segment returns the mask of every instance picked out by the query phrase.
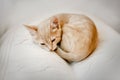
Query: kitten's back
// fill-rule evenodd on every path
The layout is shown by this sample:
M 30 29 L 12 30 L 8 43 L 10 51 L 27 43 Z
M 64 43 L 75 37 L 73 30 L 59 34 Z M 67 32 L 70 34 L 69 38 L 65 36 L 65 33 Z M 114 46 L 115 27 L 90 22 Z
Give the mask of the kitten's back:
M 85 58 L 93 52 L 91 51 L 94 51 L 97 45 L 98 36 L 96 27 L 93 21 L 87 17 L 83 15 L 75 14 L 70 14 L 68 15 L 64 14 L 65 17 L 63 18 L 67 20 L 65 21 L 68 22 L 64 24 L 62 28 L 63 32 L 62 38 L 61 45 L 60 44 L 61 49 L 67 52 L 72 53 L 71 57 L 74 54 L 79 56 L 80 54 L 81 60 Z M 72 57 L 71 59 L 73 59 Z

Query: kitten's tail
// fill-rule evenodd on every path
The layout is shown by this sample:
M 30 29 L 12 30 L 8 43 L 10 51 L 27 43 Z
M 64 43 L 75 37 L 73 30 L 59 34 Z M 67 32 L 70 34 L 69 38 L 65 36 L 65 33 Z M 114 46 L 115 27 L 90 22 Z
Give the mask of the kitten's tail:
M 59 56 L 66 60 L 70 62 L 75 61 L 80 61 L 87 57 L 88 56 L 84 55 L 83 56 L 79 54 L 81 53 L 77 53 L 77 54 L 63 51 L 62 49 L 58 47 L 56 51 Z

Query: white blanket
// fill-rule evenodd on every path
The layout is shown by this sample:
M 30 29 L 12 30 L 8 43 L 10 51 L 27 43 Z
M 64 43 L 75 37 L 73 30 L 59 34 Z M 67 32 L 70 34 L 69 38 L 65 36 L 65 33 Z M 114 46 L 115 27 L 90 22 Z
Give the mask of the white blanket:
M 84 61 L 70 64 L 67 63 L 57 55 L 57 54 L 46 51 L 40 48 L 40 47 L 33 43 L 30 35 L 28 31 L 22 26 L 16 27 L 12 27 L 1 37 L 0 42 L 0 80 L 119 80 L 120 78 L 120 62 L 119 64 L 120 58 L 120 38 L 119 34 L 112 29 L 107 25 L 98 19 L 92 16 L 89 16 L 95 23 L 97 27 L 99 34 L 99 44 L 97 48 L 93 54 L 85 60 Z

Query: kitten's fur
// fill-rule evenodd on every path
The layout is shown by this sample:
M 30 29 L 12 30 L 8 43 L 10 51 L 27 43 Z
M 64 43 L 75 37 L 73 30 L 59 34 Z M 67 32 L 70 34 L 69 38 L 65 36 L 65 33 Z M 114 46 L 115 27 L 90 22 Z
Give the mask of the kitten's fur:
M 53 16 L 46 20 L 42 22 L 38 25 L 37 26 L 33 26 L 25 25 L 27 27 L 31 34 L 34 38 L 34 40 L 42 45 L 44 45 L 50 49 L 51 51 L 55 51 L 58 55 L 65 59 L 69 61 L 80 61 L 84 59 L 94 51 L 97 45 L 98 36 L 97 34 L 97 30 L 95 25 L 91 19 L 90 19 L 86 16 L 78 14 L 60 14 Z M 60 43 L 58 46 L 57 44 L 60 42 Z

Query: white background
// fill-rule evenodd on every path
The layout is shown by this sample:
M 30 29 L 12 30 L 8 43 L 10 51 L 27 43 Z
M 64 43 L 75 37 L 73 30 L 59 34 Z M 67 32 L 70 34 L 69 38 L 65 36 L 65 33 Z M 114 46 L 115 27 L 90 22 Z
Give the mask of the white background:
M 117 31 L 120 32 L 120 11 L 119 7 L 120 3 L 120 0 L 0 0 L 0 27 L 3 27 L 0 30 L 0 37 L 4 31 L 5 31 L 6 27 L 10 27 L 10 25 L 14 24 L 19 25 L 16 23 L 20 23 L 21 21 L 21 24 L 25 22 L 26 21 L 32 21 L 40 18 L 37 17 L 40 16 L 44 16 L 48 14 L 53 13 L 63 12 L 70 11 L 72 10 L 73 12 L 76 11 L 81 11 L 89 13 L 96 16 L 101 19 L 106 23 L 110 25 L 112 27 Z

